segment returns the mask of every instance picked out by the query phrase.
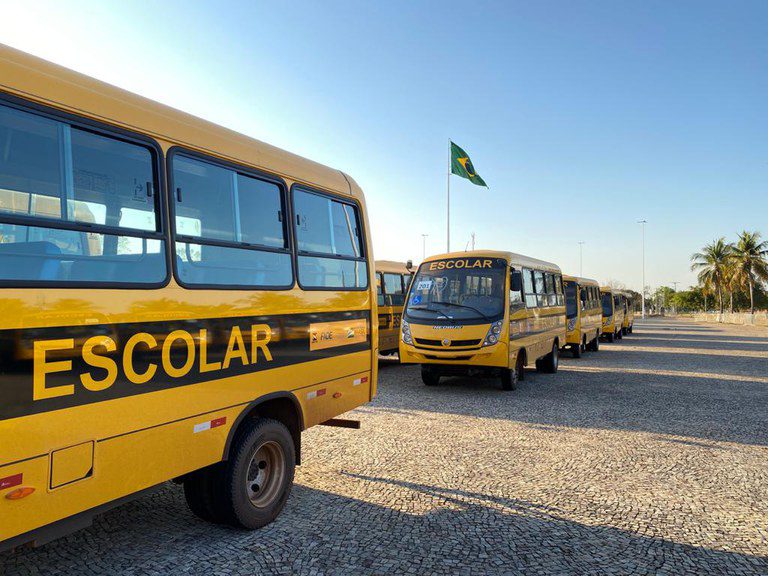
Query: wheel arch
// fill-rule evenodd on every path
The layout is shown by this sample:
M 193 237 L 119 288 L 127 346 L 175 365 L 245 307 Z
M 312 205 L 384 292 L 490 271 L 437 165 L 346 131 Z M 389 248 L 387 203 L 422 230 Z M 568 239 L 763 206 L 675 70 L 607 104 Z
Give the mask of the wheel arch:
M 301 463 L 301 432 L 305 429 L 303 411 L 299 401 L 294 394 L 287 392 L 275 392 L 258 398 L 246 406 L 238 416 L 229 431 L 223 452 L 222 458 L 223 462 L 229 459 L 232 447 L 238 437 L 246 428 L 247 423 L 257 418 L 272 418 L 284 424 L 290 432 L 294 443 L 297 465 Z

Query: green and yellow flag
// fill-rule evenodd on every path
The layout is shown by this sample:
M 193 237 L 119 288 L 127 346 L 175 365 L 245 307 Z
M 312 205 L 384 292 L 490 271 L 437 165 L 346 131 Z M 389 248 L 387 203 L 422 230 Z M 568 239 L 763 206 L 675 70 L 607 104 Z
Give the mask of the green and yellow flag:
M 461 148 L 451 141 L 451 173 L 460 176 L 469 180 L 476 185 L 488 187 L 484 180 L 477 174 L 473 165 L 467 153 Z

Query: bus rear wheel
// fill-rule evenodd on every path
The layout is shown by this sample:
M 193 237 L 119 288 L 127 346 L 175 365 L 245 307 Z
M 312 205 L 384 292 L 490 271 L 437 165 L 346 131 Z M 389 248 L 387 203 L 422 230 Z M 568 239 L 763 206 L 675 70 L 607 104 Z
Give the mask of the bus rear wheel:
M 440 380 L 440 376 L 429 366 L 421 365 L 421 378 L 424 384 L 428 386 L 437 386 Z
M 606 336 L 607 340 L 609 343 L 613 343 L 615 340 L 615 333 L 611 333 Z
M 194 472 L 186 476 L 183 483 L 185 498 L 190 509 L 196 516 L 205 521 L 215 523 L 221 523 L 226 521 L 221 499 L 221 481 L 224 463 L 220 463 Z
M 600 337 L 598 333 L 593 340 L 589 343 L 588 348 L 590 351 L 597 352 L 599 349 L 599 341 Z
M 553 374 L 557 372 L 559 365 L 559 349 L 556 341 L 553 345 L 551 352 L 541 359 L 541 371 L 545 373 L 549 373 Z
M 225 510 L 229 523 L 235 526 L 251 530 L 262 527 L 272 522 L 280 513 L 290 495 L 295 469 L 295 447 L 289 430 L 284 424 L 276 420 L 260 418 L 256 420 L 242 433 L 234 446 L 224 474 L 223 493 Z

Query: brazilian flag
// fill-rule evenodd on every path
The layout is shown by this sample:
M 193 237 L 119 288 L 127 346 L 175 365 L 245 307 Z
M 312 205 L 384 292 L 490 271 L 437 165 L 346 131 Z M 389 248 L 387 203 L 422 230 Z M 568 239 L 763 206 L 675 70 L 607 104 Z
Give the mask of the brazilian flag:
M 451 173 L 460 176 L 469 180 L 476 185 L 488 187 L 485 181 L 477 174 L 473 165 L 467 153 L 461 148 L 451 141 Z

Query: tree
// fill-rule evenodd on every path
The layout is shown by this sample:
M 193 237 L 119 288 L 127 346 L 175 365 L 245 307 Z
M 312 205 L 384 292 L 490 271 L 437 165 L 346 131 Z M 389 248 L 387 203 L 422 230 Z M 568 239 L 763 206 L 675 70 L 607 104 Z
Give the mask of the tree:
M 673 293 L 670 299 L 673 306 L 679 312 L 691 312 L 702 309 L 706 310 L 705 293 L 702 287 L 690 287 L 689 290 L 678 291 Z
M 755 286 L 764 280 L 768 280 L 768 241 L 762 241 L 760 232 L 751 232 L 744 230 L 739 235 L 739 239 L 732 249 L 732 259 L 734 271 L 734 279 L 736 284 L 748 290 L 750 305 L 750 314 L 755 312 Z
M 723 292 L 728 283 L 728 266 L 733 250 L 732 245 L 726 242 L 724 236 L 704 246 L 703 250 L 692 255 L 691 270 L 698 271 L 698 280 L 701 285 L 711 285 L 718 296 L 720 313 L 724 313 L 724 305 Z

